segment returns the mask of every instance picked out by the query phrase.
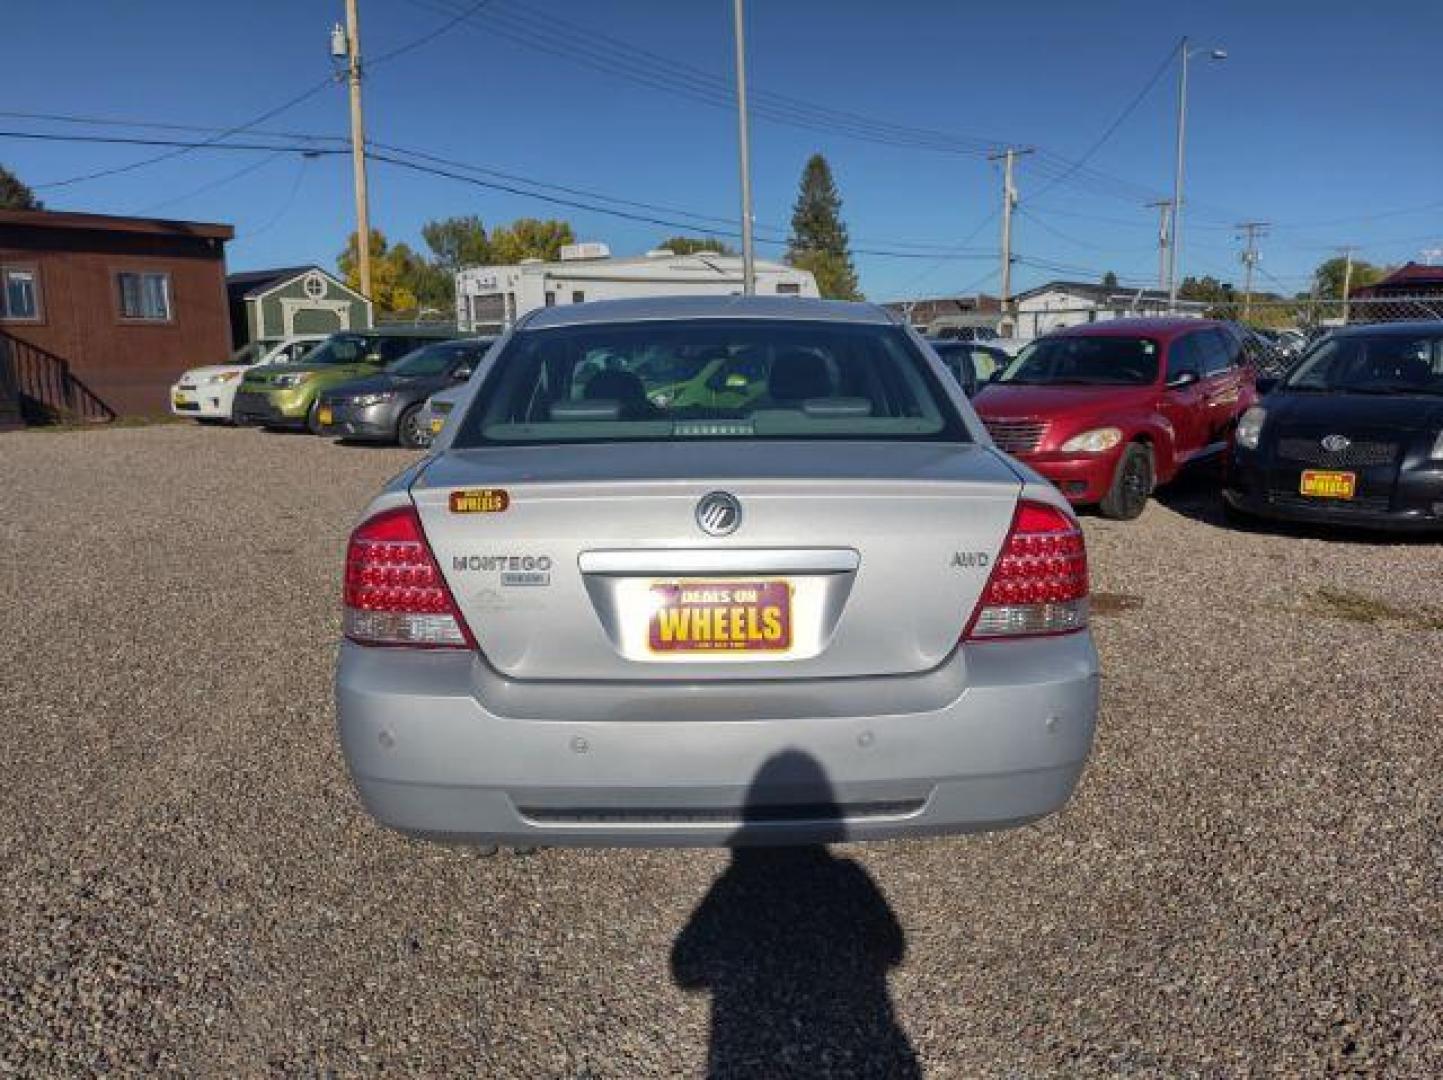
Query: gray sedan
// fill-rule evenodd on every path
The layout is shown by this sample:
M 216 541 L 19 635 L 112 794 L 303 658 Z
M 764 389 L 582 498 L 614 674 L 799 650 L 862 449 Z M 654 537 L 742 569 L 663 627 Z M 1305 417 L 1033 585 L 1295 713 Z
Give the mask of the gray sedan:
M 432 343 L 409 353 L 378 374 L 341 384 L 321 395 L 317 412 L 318 434 L 360 441 L 396 442 L 411 449 L 430 444 L 430 432 L 426 429 L 422 408 L 430 395 L 463 382 L 470 377 L 494 339 L 476 338 Z
M 427 458 L 393 480 L 367 509 L 350 539 L 345 568 L 343 632 L 335 683 L 342 747 L 363 803 L 377 820 L 412 835 L 481 844 L 715 845 L 796 843 L 953 833 L 1015 826 L 1061 809 L 1079 780 L 1094 737 L 1099 665 L 1088 627 L 1088 577 L 1083 537 L 1067 503 L 1047 482 L 995 449 L 953 380 L 917 335 L 873 306 L 784 298 L 713 297 L 604 302 L 544 309 L 524 319 L 489 355 Z

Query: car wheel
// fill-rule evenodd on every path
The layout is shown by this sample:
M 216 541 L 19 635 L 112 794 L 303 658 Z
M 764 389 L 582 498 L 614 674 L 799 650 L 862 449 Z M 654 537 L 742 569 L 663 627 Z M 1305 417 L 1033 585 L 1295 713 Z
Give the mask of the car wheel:
M 319 412 L 319 397 L 313 403 L 307 414 L 306 423 L 306 427 L 312 435 L 320 436 L 322 434 L 321 427 L 318 416 Z
M 1099 507 L 1102 516 L 1116 520 L 1133 520 L 1141 515 L 1152 492 L 1155 480 L 1155 471 L 1152 450 L 1142 443 L 1131 443 L 1127 448 L 1119 462 L 1111 484 Z
M 405 448 L 414 449 L 424 448 L 428 442 L 427 434 L 423 429 L 420 413 L 421 405 L 414 405 L 404 411 L 399 419 L 397 427 L 397 438 L 400 445 Z

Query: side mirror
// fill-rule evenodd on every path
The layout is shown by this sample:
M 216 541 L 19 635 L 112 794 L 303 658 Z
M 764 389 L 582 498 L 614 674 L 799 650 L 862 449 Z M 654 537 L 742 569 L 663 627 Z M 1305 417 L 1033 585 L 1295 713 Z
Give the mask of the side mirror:
M 458 382 L 467 380 L 473 373 L 474 368 L 462 366 L 456 369 L 452 373 L 452 378 Z
M 1200 379 L 1196 371 L 1185 370 L 1178 373 L 1167 381 L 1166 385 L 1167 389 L 1183 389 L 1198 383 Z

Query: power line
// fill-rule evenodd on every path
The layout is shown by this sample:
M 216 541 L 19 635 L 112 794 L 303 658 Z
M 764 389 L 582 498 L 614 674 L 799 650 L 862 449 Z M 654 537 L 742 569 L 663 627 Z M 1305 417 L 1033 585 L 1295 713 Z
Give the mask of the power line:
M 1175 51 L 1171 46 L 1160 64 L 1144 85 L 1079 159 L 1066 170 L 1044 185 L 1042 189 L 1031 197 L 1032 201 L 1037 201 L 1048 192 L 1083 168 L 1136 109 L 1172 64 Z
M 432 30 L 402 45 L 383 53 L 366 63 L 367 68 L 373 68 L 397 58 L 425 45 L 463 21 L 475 15 L 495 0 L 480 0 Z
M 283 154 L 284 150 L 277 150 L 259 160 L 249 163 L 241 168 L 204 184 L 180 195 L 174 196 L 148 205 L 136 211 L 136 215 L 149 215 L 160 209 L 189 199 L 195 196 L 217 188 L 258 170 L 274 161 Z
M 128 172 L 180 156 L 193 150 L 213 144 L 263 123 L 267 120 L 298 105 L 319 93 L 333 83 L 332 76 L 326 78 L 293 97 L 246 122 L 223 130 L 210 138 L 193 145 L 184 146 L 178 145 L 163 153 L 123 165 L 33 185 L 37 189 L 57 188 Z

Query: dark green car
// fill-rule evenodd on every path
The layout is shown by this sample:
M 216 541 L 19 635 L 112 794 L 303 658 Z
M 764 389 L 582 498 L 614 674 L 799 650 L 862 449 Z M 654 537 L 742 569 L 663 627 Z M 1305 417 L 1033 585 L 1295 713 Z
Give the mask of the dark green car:
M 237 391 L 233 411 L 234 423 L 271 429 L 308 429 L 313 433 L 319 433 L 319 399 L 322 391 L 349 381 L 374 374 L 414 350 L 436 341 L 458 337 L 455 327 L 407 326 L 363 331 L 344 331 L 332 335 L 310 352 L 299 363 L 259 367 L 247 372 Z

